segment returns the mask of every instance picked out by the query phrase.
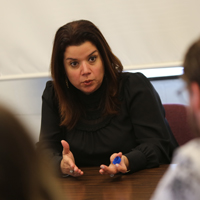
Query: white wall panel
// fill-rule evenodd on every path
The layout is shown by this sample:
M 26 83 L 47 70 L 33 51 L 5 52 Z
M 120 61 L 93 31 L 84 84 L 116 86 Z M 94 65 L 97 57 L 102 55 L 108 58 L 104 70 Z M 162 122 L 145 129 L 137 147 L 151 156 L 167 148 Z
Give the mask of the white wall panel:
M 0 81 L 0 105 L 4 105 L 10 109 L 14 114 L 24 125 L 30 132 L 31 137 L 32 137 L 34 142 L 37 142 L 39 137 L 40 128 L 41 116 L 42 94 L 45 87 L 46 83 L 49 79 L 50 78 L 36 78 L 32 79 L 26 79 L 8 80 Z
M 200 14 L 199 10 L 200 4 L 199 0 L 136 0 L 50 0 L 36 0 L 32 1 L 22 0 L 0 0 L 0 24 L 1 28 L 0 35 L 0 79 L 4 78 L 48 76 L 51 53 L 53 40 L 55 33 L 60 26 L 70 21 L 80 19 L 87 19 L 92 21 L 98 26 L 105 36 L 114 52 L 121 60 L 124 65 L 125 69 L 146 68 L 154 66 L 158 67 L 169 66 L 180 66 L 181 64 L 183 55 L 187 46 L 200 35 L 200 28 L 199 24 Z

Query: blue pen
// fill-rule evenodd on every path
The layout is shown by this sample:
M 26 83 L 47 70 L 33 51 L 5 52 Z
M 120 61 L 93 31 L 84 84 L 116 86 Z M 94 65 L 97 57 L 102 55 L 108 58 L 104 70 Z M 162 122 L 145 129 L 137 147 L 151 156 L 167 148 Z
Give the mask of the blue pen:
M 113 160 L 113 164 L 119 164 L 121 162 L 121 158 L 118 156 L 114 158 L 116 159 Z

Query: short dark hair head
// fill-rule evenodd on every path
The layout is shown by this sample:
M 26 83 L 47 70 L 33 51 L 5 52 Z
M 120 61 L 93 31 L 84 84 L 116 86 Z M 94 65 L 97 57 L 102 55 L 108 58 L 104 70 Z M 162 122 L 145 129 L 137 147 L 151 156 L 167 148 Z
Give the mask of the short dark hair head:
M 197 82 L 200 86 L 200 39 L 199 39 L 196 41 L 190 46 L 185 55 L 184 62 L 183 67 L 184 65 L 184 72 L 183 76 L 182 76 L 185 81 L 189 84 L 193 82 Z

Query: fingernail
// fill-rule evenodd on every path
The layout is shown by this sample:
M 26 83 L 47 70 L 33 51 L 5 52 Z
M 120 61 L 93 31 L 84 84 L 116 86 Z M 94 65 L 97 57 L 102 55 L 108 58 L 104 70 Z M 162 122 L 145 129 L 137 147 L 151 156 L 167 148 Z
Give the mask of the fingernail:
M 104 169 L 104 166 L 101 166 L 102 169 Z
M 120 166 L 118 165 L 120 164 L 116 164 L 116 167 Z

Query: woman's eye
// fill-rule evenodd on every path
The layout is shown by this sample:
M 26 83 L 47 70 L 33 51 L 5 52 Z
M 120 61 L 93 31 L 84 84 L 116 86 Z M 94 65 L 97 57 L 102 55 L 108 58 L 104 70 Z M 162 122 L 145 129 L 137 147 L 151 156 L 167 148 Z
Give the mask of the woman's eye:
M 74 67 L 78 65 L 78 62 L 74 61 L 69 64 L 73 67 Z
M 96 56 L 93 56 L 89 58 L 89 61 L 94 62 L 96 60 Z

